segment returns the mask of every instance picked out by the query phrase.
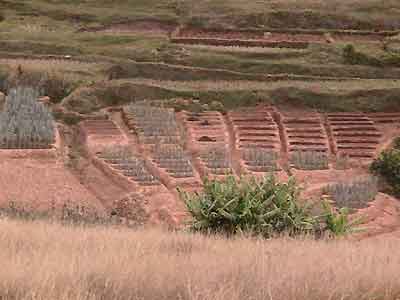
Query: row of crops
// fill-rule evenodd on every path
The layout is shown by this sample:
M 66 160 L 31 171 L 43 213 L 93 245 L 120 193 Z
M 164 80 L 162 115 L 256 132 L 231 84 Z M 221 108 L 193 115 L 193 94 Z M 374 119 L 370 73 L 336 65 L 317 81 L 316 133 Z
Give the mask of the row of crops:
M 184 134 L 177 122 L 174 111 L 170 109 L 161 107 L 154 107 L 144 103 L 134 103 L 124 107 L 124 117 L 129 128 L 137 133 L 140 143 L 148 146 L 152 156 L 153 161 L 160 168 L 166 171 L 172 177 L 178 179 L 189 178 L 194 176 L 194 171 L 189 156 L 184 150 L 182 146 L 181 136 Z
M 159 185 L 159 182 L 148 170 L 143 159 L 134 155 L 131 150 L 127 147 L 119 146 L 121 147 L 109 147 L 104 149 L 98 156 L 102 159 L 113 168 L 121 173 L 125 176 L 136 182 L 142 186 L 152 186 Z
M 3 110 L 0 114 L 0 148 L 5 149 L 33 149 L 50 148 L 55 141 L 54 130 L 54 119 L 49 109 L 37 100 L 39 96 L 39 92 L 35 89 L 27 87 L 17 87 L 9 91 Z
M 185 126 L 191 141 L 198 150 L 201 164 L 204 168 L 204 174 L 211 175 L 224 175 L 231 174 L 232 172 L 231 160 L 229 148 L 229 141 L 227 135 L 227 130 L 225 126 L 222 114 L 218 112 L 198 112 L 196 113 L 188 113 L 184 115 Z
M 182 141 L 188 138 L 186 131 L 179 126 L 173 110 L 161 107 L 155 107 L 145 103 L 134 103 L 124 107 L 124 116 L 129 128 L 135 132 L 139 138 L 139 142 L 150 147 L 153 154 L 153 160 L 162 168 L 175 177 L 180 178 L 194 176 L 190 158 L 182 147 Z M 242 112 L 237 114 L 229 113 L 229 118 L 232 123 L 236 134 L 235 138 L 247 170 L 258 173 L 273 172 L 281 169 L 278 164 L 280 148 L 280 142 L 278 128 L 269 113 L 262 111 L 247 114 Z M 200 114 L 189 114 L 185 120 L 192 133 L 192 141 L 200 145 L 201 150 L 199 155 L 201 160 L 212 174 L 229 174 L 231 157 L 226 148 L 229 142 L 222 137 L 227 129 L 222 127 L 214 112 Z M 319 119 L 316 123 L 318 132 L 314 132 L 307 122 L 299 122 L 294 129 L 284 122 L 290 142 L 289 149 L 288 162 L 290 167 L 301 170 L 322 170 L 329 169 L 328 137 L 320 134 L 322 124 Z M 319 149 L 317 143 L 323 143 L 323 148 Z

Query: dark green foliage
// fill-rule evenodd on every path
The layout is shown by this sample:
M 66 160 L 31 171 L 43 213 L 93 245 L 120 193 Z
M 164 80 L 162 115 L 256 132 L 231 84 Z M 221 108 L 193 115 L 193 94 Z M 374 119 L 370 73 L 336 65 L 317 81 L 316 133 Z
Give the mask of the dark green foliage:
M 273 176 L 264 178 L 261 182 L 254 179 L 244 179 L 236 180 L 233 176 L 229 176 L 224 182 L 204 180 L 204 192 L 191 194 L 181 192 L 189 211 L 193 217 L 192 230 L 209 233 L 221 233 L 231 235 L 244 232 L 269 237 L 278 234 L 286 233 L 292 236 L 300 234 L 315 234 L 321 232 L 320 217 L 312 215 L 310 206 L 299 204 L 299 190 L 293 177 L 286 183 L 277 182 Z
M 393 148 L 397 150 L 400 150 L 400 137 L 397 137 L 394 141 Z
M 400 149 L 392 149 L 394 150 L 383 151 L 380 155 L 372 164 L 370 168 L 372 172 L 383 177 L 390 186 L 392 191 L 395 195 L 400 196 Z M 397 148 L 399 145 L 398 139 L 396 140 Z
M 382 57 L 383 64 L 386 66 L 395 67 L 400 67 L 400 54 L 396 53 L 388 53 Z
M 383 62 L 380 60 L 369 56 L 363 53 L 356 51 L 355 47 L 353 45 L 349 44 L 344 47 L 343 52 L 343 57 L 346 63 L 356 65 L 367 65 L 379 67 L 383 66 Z
M 354 227 L 362 223 L 362 218 L 357 218 L 349 222 L 349 217 L 350 211 L 346 208 L 340 208 L 338 212 L 335 212 L 332 206 L 327 202 L 322 202 L 322 207 L 324 211 L 323 215 L 321 217 L 323 218 L 325 226 L 325 230 L 329 232 L 335 236 L 340 236 L 345 235 L 350 232 L 359 231 Z
M 356 50 L 354 46 L 348 43 L 343 49 L 343 57 L 346 63 L 354 65 L 364 65 L 378 67 L 400 67 L 400 55 L 395 53 L 387 53 L 379 57 L 372 57 Z
M 249 233 L 266 237 L 284 233 L 293 236 L 301 234 L 313 234 L 317 236 L 322 234 L 343 235 L 352 231 L 355 223 L 349 221 L 347 208 L 336 211 L 327 203 L 322 204 L 323 214 L 318 216 L 312 214 L 310 206 L 299 202 L 299 190 L 294 179 L 290 178 L 287 183 L 278 183 L 273 176 L 267 177 L 260 181 L 253 178 L 236 180 L 234 176 L 230 176 L 223 182 L 205 179 L 203 193 L 191 193 L 180 192 L 193 219 L 192 224 L 192 230 L 207 233 L 220 233 L 230 235 L 241 233 Z

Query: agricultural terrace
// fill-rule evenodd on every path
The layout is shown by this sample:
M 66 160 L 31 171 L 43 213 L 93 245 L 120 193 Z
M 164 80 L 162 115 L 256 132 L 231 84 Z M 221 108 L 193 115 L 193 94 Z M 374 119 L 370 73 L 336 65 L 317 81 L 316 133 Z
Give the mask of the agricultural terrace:
M 266 299 L 398 299 L 396 258 L 393 254 L 400 226 L 399 178 L 400 94 L 400 2 L 395 0 L 271 1 L 218 0 L 214 1 L 137 0 L 97 1 L 2 0 L 0 7 L 0 220 L 6 229 L 0 242 L 6 243 L 3 261 L 13 270 L 42 274 L 28 280 L 16 271 L 3 276 L 0 298 L 87 299 Z M 306 240 L 276 239 L 266 245 L 261 239 L 227 238 L 231 235 L 244 232 L 272 239 L 277 234 L 310 236 Z M 151 226 L 167 229 L 216 233 L 210 236 L 160 232 L 154 229 L 136 229 Z M 100 263 L 117 249 L 116 266 L 88 265 L 94 257 Z M 141 272 L 120 274 L 121 266 L 129 267 L 128 256 Z M 62 223 L 100 225 L 95 228 L 58 226 Z M 54 267 L 52 261 L 57 261 L 57 279 L 46 276 Z M 15 256 L 18 251 L 31 258 L 29 265 Z M 153 264 L 168 255 L 162 270 Z M 250 270 L 252 281 L 236 276 Z M 346 235 L 346 240 L 330 241 L 331 236 Z M 155 281 L 153 288 L 136 289 Z M 280 254 L 270 261 L 268 252 Z M 222 254 L 231 253 L 231 258 L 221 260 Z M 45 253 L 58 259 L 43 259 Z M 217 289 L 211 282 L 223 282 Z M 68 243 L 53 236 L 67 237 Z M 321 264 L 310 263 L 315 256 Z M 50 226 L 45 219 L 56 221 Z M 356 223 L 362 231 L 353 230 Z M 198 274 L 189 271 L 198 268 Z

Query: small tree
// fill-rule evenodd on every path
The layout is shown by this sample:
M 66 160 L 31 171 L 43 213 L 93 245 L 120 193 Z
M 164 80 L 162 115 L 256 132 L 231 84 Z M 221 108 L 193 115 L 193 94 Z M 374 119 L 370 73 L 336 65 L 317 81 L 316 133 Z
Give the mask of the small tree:
M 384 178 L 386 182 L 390 185 L 394 194 L 398 196 L 400 195 L 400 149 L 392 149 L 394 150 L 383 151 L 380 155 L 372 164 L 370 168 L 372 172 Z

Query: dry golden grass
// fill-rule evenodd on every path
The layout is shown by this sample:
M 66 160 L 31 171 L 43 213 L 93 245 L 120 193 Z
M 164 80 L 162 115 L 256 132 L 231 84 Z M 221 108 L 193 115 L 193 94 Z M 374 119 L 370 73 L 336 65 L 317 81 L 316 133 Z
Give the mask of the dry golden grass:
M 196 50 L 201 50 L 228 53 L 248 53 L 271 54 L 297 54 L 295 53 L 302 54 L 307 54 L 310 50 L 298 49 L 287 49 L 277 48 L 255 47 L 251 47 L 229 46 L 222 46 L 202 45 L 185 45 L 185 49 Z
M 169 233 L 154 229 L 134 230 L 109 227 L 72 227 L 42 222 L 27 223 L 0 219 L 0 263 L 2 267 L 0 273 L 0 299 L 7 299 L 208 299 L 227 299 L 231 300 L 256 299 L 314 300 L 329 299 L 397 299 L 400 294 L 400 257 L 397 253 L 400 243 L 400 239 L 386 238 L 378 243 L 374 240 L 354 241 L 322 241 L 277 239 L 268 241 L 240 238 L 233 240 L 180 233 Z
M 75 79 L 78 75 L 82 76 L 89 75 L 93 77 L 97 75 L 102 70 L 109 66 L 106 64 L 78 61 L 70 59 L 34 59 L 12 58 L 0 58 L 0 66 L 7 66 L 13 70 L 17 70 L 20 66 L 24 72 L 40 72 L 44 73 L 48 72 L 61 74 L 65 77 L 69 77 Z

